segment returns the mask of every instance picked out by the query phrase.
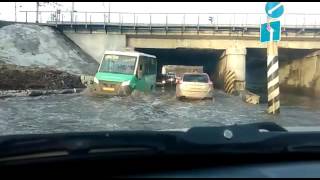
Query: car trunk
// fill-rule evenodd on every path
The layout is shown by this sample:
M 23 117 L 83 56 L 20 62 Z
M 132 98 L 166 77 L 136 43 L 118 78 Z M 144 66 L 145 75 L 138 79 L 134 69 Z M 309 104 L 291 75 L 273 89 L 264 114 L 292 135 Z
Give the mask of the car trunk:
M 180 84 L 180 88 L 184 90 L 185 91 L 196 91 L 194 92 L 201 91 L 208 91 L 210 87 L 209 83 L 195 82 L 182 82 L 184 83 Z

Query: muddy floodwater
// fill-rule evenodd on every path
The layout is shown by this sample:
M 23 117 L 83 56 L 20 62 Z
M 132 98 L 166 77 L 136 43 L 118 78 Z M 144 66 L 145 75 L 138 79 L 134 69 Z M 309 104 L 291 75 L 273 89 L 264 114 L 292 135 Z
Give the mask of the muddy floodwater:
M 268 122 L 275 122 L 284 126 L 320 126 L 320 100 L 307 97 L 302 97 L 291 95 L 281 95 L 281 114 L 277 116 L 268 115 L 266 112 L 266 104 L 254 105 L 244 103 L 239 97 L 230 96 L 219 90 L 214 91 L 214 100 L 204 100 L 180 101 L 176 100 L 174 89 L 164 89 L 158 88 L 154 94 L 125 97 L 93 97 L 86 94 L 73 94 L 55 95 L 35 97 L 18 97 L 14 98 L 0 99 L 0 131 L 1 135 L 8 134 L 20 134 L 43 133 L 115 130 L 156 130 L 188 128 L 196 126 L 215 126 L 267 121 Z

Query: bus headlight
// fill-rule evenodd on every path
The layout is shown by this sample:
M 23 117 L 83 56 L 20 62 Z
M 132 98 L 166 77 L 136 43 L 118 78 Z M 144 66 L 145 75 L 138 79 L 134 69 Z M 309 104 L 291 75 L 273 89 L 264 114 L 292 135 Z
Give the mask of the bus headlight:
M 130 82 L 130 81 L 131 80 L 122 82 L 121 86 L 129 86 Z
M 97 84 L 99 84 L 99 80 L 95 77 L 94 78 L 94 82 Z

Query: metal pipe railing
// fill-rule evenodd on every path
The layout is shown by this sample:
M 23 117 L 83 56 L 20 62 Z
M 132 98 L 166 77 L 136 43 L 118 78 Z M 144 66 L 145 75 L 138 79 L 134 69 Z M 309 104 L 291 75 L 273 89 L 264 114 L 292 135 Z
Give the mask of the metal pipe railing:
M 265 23 L 267 18 L 265 13 L 161 13 L 117 12 L 73 12 L 74 16 L 70 16 L 71 11 L 58 11 L 40 11 L 40 23 L 56 23 L 54 24 L 67 23 L 74 24 L 83 23 L 88 24 L 87 16 L 92 17 L 90 21 L 92 23 L 111 24 L 109 23 L 122 24 L 149 25 L 179 25 L 183 26 L 192 25 L 199 26 L 203 25 L 228 26 L 250 27 L 249 26 L 259 27 L 261 23 Z M 287 27 L 320 27 L 320 22 L 317 20 L 320 19 L 320 14 L 290 13 L 292 14 L 285 14 L 281 19 L 282 26 Z M 37 11 L 19 11 L 25 14 L 25 23 L 34 23 L 35 21 L 34 16 Z M 106 21 L 105 14 L 108 14 L 108 21 Z M 55 20 L 52 22 L 52 15 L 54 14 Z M 71 18 L 77 15 L 77 19 L 73 19 Z M 208 17 L 212 17 L 210 21 Z M 137 20 L 139 17 L 139 23 Z
M 237 13 L 228 13 L 210 12 L 205 12 L 193 13 L 185 12 L 181 13 L 177 13 L 159 12 L 155 13 L 137 12 L 109 12 L 115 14 L 115 13 L 117 14 L 121 13 L 119 14 L 181 14 L 179 15 L 188 14 L 192 14 L 196 15 L 201 14 L 235 14 L 250 14 L 254 15 L 261 14 L 265 15 L 265 13 L 245 13 L 241 12 Z M 87 11 L 77 11 L 74 13 L 101 13 L 99 14 L 104 13 L 110 13 L 107 11 L 93 11 L 95 12 Z M 288 15 L 320 15 L 319 13 L 307 13 L 309 14 L 303 13 L 288 13 Z M 33 12 L 35 13 L 37 11 L 18 11 L 21 12 Z M 38 11 L 41 12 L 57 12 L 55 11 Z M 70 11 L 62 11 L 60 12 L 70 13 Z

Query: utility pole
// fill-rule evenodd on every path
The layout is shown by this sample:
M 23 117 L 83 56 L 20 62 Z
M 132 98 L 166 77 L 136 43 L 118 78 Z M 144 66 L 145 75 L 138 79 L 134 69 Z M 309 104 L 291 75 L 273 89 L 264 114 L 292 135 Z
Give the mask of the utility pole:
M 39 2 L 36 2 L 36 23 L 39 23 L 38 19 L 39 9 Z
M 15 22 L 17 22 L 17 7 L 16 9 L 17 2 L 15 2 Z
M 109 11 L 108 15 L 109 13 L 108 18 L 108 23 L 110 23 L 110 13 L 111 7 L 111 3 L 109 1 L 108 5 Z
M 73 23 L 74 19 L 74 2 L 72 2 L 72 6 L 71 19 L 71 23 Z

